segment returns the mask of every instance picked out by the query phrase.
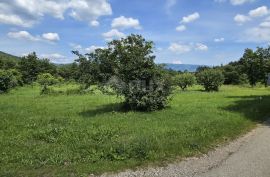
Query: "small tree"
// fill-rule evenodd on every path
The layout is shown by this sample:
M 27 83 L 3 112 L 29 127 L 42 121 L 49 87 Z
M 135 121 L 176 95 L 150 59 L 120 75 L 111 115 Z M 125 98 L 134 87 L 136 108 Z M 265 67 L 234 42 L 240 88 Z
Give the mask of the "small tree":
M 48 92 L 48 86 L 54 85 L 54 84 L 58 83 L 58 79 L 54 78 L 50 73 L 46 73 L 38 75 L 37 82 L 42 86 L 41 93 L 42 94 L 44 94 Z
M 183 91 L 187 89 L 187 87 L 190 87 L 194 85 L 196 81 L 196 77 L 193 74 L 189 73 L 185 73 L 181 74 L 177 76 L 176 77 L 175 79 L 177 80 L 175 81 L 176 83 Z
M 197 74 L 197 79 L 198 83 L 204 87 L 206 91 L 218 91 L 220 86 L 224 83 L 224 77 L 221 71 L 216 69 L 207 69 Z

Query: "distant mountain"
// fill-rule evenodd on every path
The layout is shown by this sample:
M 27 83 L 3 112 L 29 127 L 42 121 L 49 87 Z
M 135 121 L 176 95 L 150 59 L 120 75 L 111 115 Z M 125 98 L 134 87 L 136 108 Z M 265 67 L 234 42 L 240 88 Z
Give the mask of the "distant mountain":
M 204 65 L 200 65 L 184 64 L 175 64 L 165 63 L 164 66 L 165 64 L 165 68 L 170 69 L 176 71 L 186 71 L 186 70 L 190 72 L 194 72 L 196 71 L 198 67 L 202 66 Z
M 0 60 L 3 60 L 8 61 L 6 60 L 11 61 L 19 62 L 17 61 L 21 58 L 10 54 L 8 54 L 4 52 L 0 51 Z

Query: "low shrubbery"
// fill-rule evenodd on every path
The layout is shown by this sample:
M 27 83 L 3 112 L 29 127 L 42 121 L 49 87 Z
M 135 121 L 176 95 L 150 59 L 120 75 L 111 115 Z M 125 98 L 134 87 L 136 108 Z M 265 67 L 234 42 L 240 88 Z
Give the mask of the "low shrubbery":
M 197 79 L 198 83 L 204 87 L 206 91 L 218 91 L 220 86 L 224 83 L 224 77 L 221 71 L 216 69 L 207 69 L 202 71 L 197 74 Z
M 50 90 L 48 87 L 53 85 L 59 82 L 60 81 L 49 73 L 46 73 L 38 75 L 37 80 L 37 82 L 41 85 L 42 89 L 41 90 L 41 94 L 47 94 L 51 91 Z
M 0 70 L 0 93 L 8 92 L 11 89 L 17 86 L 22 85 L 22 83 L 21 76 L 19 72 L 13 69 L 9 70 Z

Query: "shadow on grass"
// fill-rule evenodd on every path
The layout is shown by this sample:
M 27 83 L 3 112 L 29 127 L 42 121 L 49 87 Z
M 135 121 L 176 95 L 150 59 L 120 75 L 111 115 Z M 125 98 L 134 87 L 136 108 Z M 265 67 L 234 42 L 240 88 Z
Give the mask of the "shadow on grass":
M 246 118 L 251 120 L 252 121 L 260 123 L 264 123 L 265 121 L 270 119 L 270 95 L 264 95 L 260 96 L 231 96 L 226 98 L 236 99 L 236 100 L 232 105 L 222 108 L 223 109 L 227 111 L 236 112 L 243 114 Z M 269 125 L 268 122 L 267 125 Z
M 127 109 L 125 109 L 125 105 L 122 103 L 115 103 L 113 104 L 108 104 L 96 107 L 95 109 L 87 110 L 79 113 L 79 115 L 87 118 L 93 117 L 97 115 L 109 113 L 120 112 L 122 113 L 130 111 Z

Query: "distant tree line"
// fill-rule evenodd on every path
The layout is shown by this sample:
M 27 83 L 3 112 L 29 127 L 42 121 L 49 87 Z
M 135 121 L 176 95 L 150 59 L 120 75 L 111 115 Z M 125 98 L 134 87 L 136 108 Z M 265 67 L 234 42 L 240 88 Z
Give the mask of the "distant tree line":
M 97 85 L 100 87 L 108 86 L 114 89 L 118 95 L 123 96 L 126 104 L 129 108 L 149 111 L 164 108 L 168 102 L 171 91 L 171 85 L 179 86 L 183 91 L 195 84 L 199 84 L 203 86 L 206 91 L 218 91 L 222 84 L 231 84 L 235 85 L 248 84 L 255 87 L 257 83 L 267 84 L 267 77 L 270 72 L 270 46 L 267 48 L 258 48 L 254 51 L 250 49 L 246 49 L 239 61 L 232 62 L 226 65 L 211 67 L 204 66 L 198 68 L 195 73 L 183 72 L 178 72 L 164 69 L 163 65 L 158 65 L 154 63 L 155 56 L 153 54 L 153 42 L 147 41 L 140 35 L 131 35 L 127 37 L 119 40 L 114 40 L 108 43 L 107 47 L 103 49 L 96 49 L 94 52 L 83 55 L 76 51 L 72 52 L 78 57 L 72 64 L 56 65 L 51 63 L 49 59 L 39 59 L 35 52 L 16 60 L 10 56 L 0 55 L 0 92 L 7 92 L 14 87 L 37 82 L 42 86 L 42 92 L 46 93 L 49 86 L 63 80 L 76 82 L 80 84 L 82 89 L 87 90 L 93 85 Z

